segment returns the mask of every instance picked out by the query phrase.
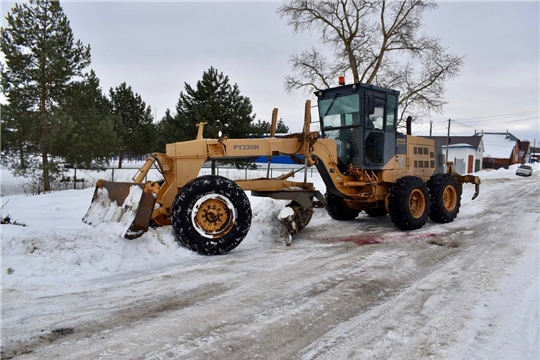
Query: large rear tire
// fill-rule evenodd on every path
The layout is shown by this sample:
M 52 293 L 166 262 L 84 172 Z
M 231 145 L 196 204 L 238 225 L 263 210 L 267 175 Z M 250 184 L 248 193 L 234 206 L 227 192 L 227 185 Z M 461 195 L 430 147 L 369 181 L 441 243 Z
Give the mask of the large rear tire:
M 218 255 L 227 253 L 238 246 L 245 237 L 250 229 L 252 214 L 249 199 L 241 188 L 233 181 L 220 176 L 209 175 L 196 178 L 186 184 L 178 193 L 172 207 L 172 226 L 177 241 L 187 248 L 204 255 Z
M 449 174 L 437 174 L 428 181 L 428 186 L 430 194 L 430 213 L 429 217 L 434 221 L 440 223 L 448 223 L 454 220 L 459 212 L 461 199 L 461 190 L 458 182 L 456 178 Z
M 344 221 L 353 220 L 358 216 L 360 211 L 356 210 L 349 209 L 345 204 L 342 198 L 326 192 L 325 196 L 327 203 L 326 207 L 327 212 L 332 219 Z
M 413 230 L 421 228 L 426 222 L 429 214 L 429 197 L 427 185 L 422 179 L 414 176 L 406 176 L 397 180 L 390 190 L 389 202 L 388 204 L 390 216 L 393 223 L 402 230 Z

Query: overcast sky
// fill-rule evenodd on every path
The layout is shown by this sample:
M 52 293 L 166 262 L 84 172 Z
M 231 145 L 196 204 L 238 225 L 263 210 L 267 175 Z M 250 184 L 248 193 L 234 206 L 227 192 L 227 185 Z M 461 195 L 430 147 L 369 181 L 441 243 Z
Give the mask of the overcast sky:
M 284 89 L 284 77 L 291 72 L 289 58 L 294 51 L 299 52 L 317 44 L 318 33 L 294 35 L 291 28 L 276 14 L 277 2 L 192 3 L 186 2 L 87 2 L 62 1 L 62 5 L 71 25 L 75 38 L 91 46 L 92 63 L 90 67 L 96 71 L 105 92 L 125 82 L 134 89 L 161 119 L 168 107 L 173 112 L 185 82 L 194 85 L 211 66 L 228 76 L 232 83 L 237 83 L 242 94 L 250 98 L 258 119 L 269 121 L 273 107 L 279 108 L 279 115 L 293 131 L 301 131 L 305 99 L 311 99 L 315 105 L 315 98 L 303 93 L 287 94 Z M 509 131 L 521 139 L 540 141 L 539 121 L 540 93 L 539 55 L 540 49 L 540 3 L 536 2 L 441 2 L 438 8 L 425 14 L 425 33 L 439 37 L 450 52 L 459 55 L 466 55 L 465 64 L 458 78 L 447 83 L 445 98 L 448 102 L 442 115 L 433 114 L 433 135 L 446 135 L 448 119 L 452 119 L 451 134 L 458 136 L 471 136 L 475 131 Z M 413 132 L 420 135 L 429 135 L 429 121 L 414 127 Z M 3 17 L 13 7 L 14 3 L 4 2 L 2 6 Z

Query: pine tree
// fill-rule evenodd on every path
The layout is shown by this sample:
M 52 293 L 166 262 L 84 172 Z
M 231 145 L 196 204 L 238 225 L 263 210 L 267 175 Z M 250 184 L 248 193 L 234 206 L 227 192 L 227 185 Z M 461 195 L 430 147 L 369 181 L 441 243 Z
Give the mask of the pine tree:
M 123 159 L 127 153 L 139 155 L 143 155 L 154 151 L 157 144 L 157 138 L 156 127 L 153 122 L 153 117 L 150 106 L 147 107 L 141 96 L 137 93 L 134 93 L 133 89 L 124 82 L 114 89 L 112 87 L 109 92 L 111 107 L 111 113 L 119 116 L 119 120 L 115 125 L 115 130 L 120 142 L 119 153 L 119 168 L 121 168 Z
M 271 127 L 271 126 L 270 122 L 266 121 L 257 120 L 257 122 L 252 123 L 251 128 L 250 136 L 251 136 L 255 138 L 261 138 L 266 136 L 270 133 Z
M 252 132 L 255 115 L 251 115 L 253 109 L 249 98 L 242 96 L 237 84 L 231 85 L 227 76 L 212 67 L 203 74 L 202 80 L 198 81 L 195 89 L 185 82 L 185 93 L 181 92 L 176 108 L 177 113 L 173 120 L 168 119 L 169 124 L 173 124 L 178 132 L 174 134 L 180 138 L 175 139 L 165 138 L 170 142 L 191 140 L 195 139 L 198 131 L 197 124 L 206 123 L 203 134 L 204 138 L 216 138 L 221 130 L 223 135 L 232 138 L 244 138 L 249 136 Z M 234 161 L 223 161 L 219 163 L 234 164 L 237 168 L 249 167 L 253 166 L 253 161 L 246 161 L 236 160 Z
M 251 130 L 251 136 L 258 138 L 270 135 L 271 130 L 271 122 L 258 120 L 256 123 L 252 123 Z M 284 134 L 289 132 L 289 128 L 285 124 L 282 119 L 278 119 L 276 126 L 276 134 Z
M 57 169 L 56 164 L 50 161 L 49 145 L 53 114 L 64 97 L 69 84 L 75 78 L 82 75 L 82 70 L 90 64 L 90 46 L 85 46 L 79 41 L 75 42 L 69 22 L 58 1 L 31 0 L 27 3 L 16 5 L 6 17 L 7 26 L 2 29 L 1 50 L 5 57 L 5 66 L 2 70 L 2 88 L 9 104 L 9 126 L 3 127 L 3 133 L 10 132 L 14 140 L 6 143 L 9 148 L 2 145 L 3 152 L 11 155 L 18 154 L 19 159 L 27 159 L 19 162 L 20 169 L 25 172 L 30 155 L 38 155 L 42 158 L 39 164 L 42 171 L 43 190 L 50 191 L 51 173 Z M 54 119 L 55 123 L 61 119 Z
M 254 119 L 255 115 L 251 115 L 253 109 L 249 98 L 242 96 L 237 84 L 231 85 L 228 77 L 212 67 L 204 73 L 201 81 L 197 82 L 196 89 L 185 82 L 185 93 L 181 92 L 176 108 L 177 112 L 176 119 L 182 138 L 174 141 L 194 140 L 198 130 L 196 125 L 201 122 L 206 122 L 203 134 L 206 138 L 216 138 L 219 131 L 230 138 L 241 138 L 249 136 L 251 129 L 251 124 Z
M 90 168 L 103 167 L 118 149 L 118 140 L 114 128 L 114 124 L 119 121 L 119 117 L 111 114 L 109 101 L 99 86 L 99 80 L 93 70 L 82 81 L 72 83 L 60 108 L 58 114 L 54 118 L 58 120 L 59 126 L 53 127 L 50 138 L 51 142 L 49 146 L 52 155 L 63 157 L 65 161 L 74 165 L 79 168 Z
M 30 154 L 36 154 L 39 152 L 38 139 L 38 134 L 36 130 L 39 126 L 39 120 L 36 113 L 27 111 L 28 107 L 25 103 L 20 103 L 15 99 L 10 103 L 2 106 L 1 113 L 1 135 L 2 163 L 10 168 L 15 176 L 25 176 L 30 165 L 29 161 Z
M 172 116 L 170 109 L 167 109 L 165 115 L 157 125 L 158 137 L 158 151 L 165 152 L 166 144 L 171 143 L 177 142 L 185 138 L 183 134 L 183 129 L 176 116 Z
M 278 133 L 285 134 L 289 132 L 289 127 L 285 125 L 285 124 L 282 119 L 279 119 L 277 123 L 276 129 L 276 133 Z

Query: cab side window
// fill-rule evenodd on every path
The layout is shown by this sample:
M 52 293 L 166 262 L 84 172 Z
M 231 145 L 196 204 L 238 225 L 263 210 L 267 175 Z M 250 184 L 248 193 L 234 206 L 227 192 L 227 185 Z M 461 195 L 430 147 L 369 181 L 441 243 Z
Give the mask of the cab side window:
M 397 105 L 397 100 L 395 96 L 393 95 L 388 95 L 387 97 L 386 110 L 386 125 L 385 129 L 388 131 L 394 131 L 395 129 L 395 121 Z
M 366 92 L 369 105 L 366 107 L 370 110 L 367 112 L 366 127 L 372 129 L 383 130 L 384 126 L 384 121 L 385 109 L 386 103 L 384 94 L 379 93 L 371 91 Z

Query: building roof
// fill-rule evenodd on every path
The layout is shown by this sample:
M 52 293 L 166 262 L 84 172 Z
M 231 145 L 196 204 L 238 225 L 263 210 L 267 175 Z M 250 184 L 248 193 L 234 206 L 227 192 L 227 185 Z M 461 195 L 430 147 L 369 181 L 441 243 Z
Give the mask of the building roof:
M 477 149 L 479 148 L 482 140 L 482 136 L 450 136 L 450 146 L 461 144 L 466 144 L 471 146 Z M 441 143 L 444 148 L 447 144 L 447 136 L 433 136 L 431 137 L 425 137 L 432 139 Z
M 484 158 L 509 159 L 518 140 L 514 137 L 510 136 L 506 133 L 483 133 L 483 142 L 485 150 L 484 153 Z
M 502 135 L 506 137 L 511 140 L 515 141 L 519 141 L 519 139 L 507 130 L 506 132 L 485 132 L 482 130 L 481 132 L 477 132 L 475 129 L 475 133 L 474 136 L 493 135 Z

